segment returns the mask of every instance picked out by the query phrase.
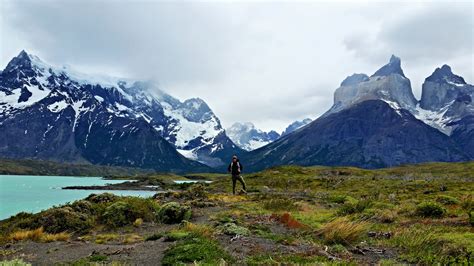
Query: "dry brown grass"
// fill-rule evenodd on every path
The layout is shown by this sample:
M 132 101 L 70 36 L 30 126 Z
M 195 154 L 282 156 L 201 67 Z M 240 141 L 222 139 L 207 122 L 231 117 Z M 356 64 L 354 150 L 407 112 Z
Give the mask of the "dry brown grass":
M 42 242 L 48 242 L 63 241 L 67 241 L 69 240 L 71 235 L 70 234 L 65 232 L 60 232 L 62 233 L 52 234 L 43 234 L 42 238 L 41 239 Z
M 338 218 L 326 224 L 320 229 L 319 234 L 323 236 L 324 240 L 329 243 L 340 244 L 347 245 L 353 243 L 361 238 L 367 229 L 367 223 L 363 222 L 352 222 L 345 218 Z
M 120 237 L 121 236 L 115 233 L 109 233 L 107 234 L 99 234 L 95 236 L 95 243 L 98 244 L 105 244 L 112 241 L 117 241 Z
M 209 199 L 212 201 L 218 201 L 226 203 L 231 203 L 240 202 L 248 200 L 248 197 L 243 195 L 236 195 L 218 194 L 212 194 L 214 195 L 209 195 Z
M 69 233 L 63 232 L 55 234 L 53 234 L 45 233 L 43 227 L 41 227 L 33 230 L 22 230 L 11 233 L 8 237 L 9 240 L 16 241 L 31 240 L 37 242 L 47 242 L 62 241 L 68 241 L 71 235 Z
M 126 234 L 124 238 L 122 243 L 127 244 L 131 244 L 143 241 L 143 237 L 139 236 L 141 235 L 133 234 Z
M 32 230 L 23 230 L 14 232 L 9 235 L 9 239 L 15 241 L 29 240 L 36 241 L 40 241 L 44 233 L 44 229 L 42 227 Z
M 139 227 L 143 224 L 143 220 L 142 218 L 138 218 L 134 221 L 133 226 L 135 227 Z
M 277 214 L 273 213 L 270 218 L 275 221 L 277 221 L 281 223 L 289 228 L 304 228 L 305 226 L 305 225 L 301 223 L 293 217 L 292 217 L 290 213 Z

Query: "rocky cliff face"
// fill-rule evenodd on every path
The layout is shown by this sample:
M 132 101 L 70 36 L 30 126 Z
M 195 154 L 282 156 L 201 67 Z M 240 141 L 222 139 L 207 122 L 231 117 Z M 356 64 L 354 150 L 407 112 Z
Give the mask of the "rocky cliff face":
M 463 78 L 454 74 L 448 65 L 444 65 L 440 68 L 437 68 L 430 76 L 425 79 L 422 88 L 422 95 L 419 106 L 414 114 L 419 118 L 447 135 L 451 135 L 453 131 L 462 123 L 458 123 L 465 117 L 474 115 L 474 105 L 473 101 L 474 95 L 474 86 L 466 83 Z M 469 119 L 463 121 L 470 121 Z
M 468 160 L 469 156 L 452 140 L 447 136 L 417 119 L 407 110 L 396 110 L 384 101 L 378 100 L 368 100 L 336 113 L 317 119 L 305 127 L 247 155 L 243 160 L 247 162 L 247 169 L 260 170 L 269 167 L 282 164 L 352 166 L 371 168 L 389 167 L 402 164 L 435 161 L 459 161 Z
M 419 103 L 413 95 L 410 83 L 403 72 L 399 58 L 392 56 L 389 63 L 378 70 L 370 77 L 364 74 L 355 74 L 346 78 L 335 92 L 334 104 L 328 112 L 308 125 L 258 150 L 251 152 L 247 158 L 251 163 L 248 167 L 257 170 L 280 164 L 320 165 L 350 165 L 369 168 L 387 167 L 407 163 L 415 163 L 431 161 L 461 161 L 474 159 L 474 117 L 472 113 L 472 85 L 466 84 L 463 78 L 453 74 L 447 65 L 437 69 L 424 83 L 422 99 Z
M 325 115 L 335 113 L 361 102 L 369 100 L 382 100 L 397 108 L 402 108 L 408 110 L 414 110 L 416 106 L 417 102 L 412 92 L 410 80 L 406 78 L 401 67 L 401 62 L 398 57 L 392 56 L 389 62 L 377 71 L 370 77 L 364 74 L 354 74 L 348 77 L 342 82 L 340 87 L 336 89 L 334 96 L 334 104 Z
M 283 136 L 291 133 L 303 127 L 312 122 L 312 119 L 308 118 L 307 118 L 300 121 L 296 121 L 292 123 L 282 132 L 281 136 Z

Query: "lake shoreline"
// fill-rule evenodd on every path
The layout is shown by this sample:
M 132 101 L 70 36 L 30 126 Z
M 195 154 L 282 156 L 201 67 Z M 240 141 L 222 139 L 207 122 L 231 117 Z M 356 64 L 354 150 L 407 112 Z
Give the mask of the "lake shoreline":
M 0 175 L 0 182 L 1 186 L 0 193 L 0 220 L 6 219 L 21 212 L 36 213 L 54 206 L 62 205 L 86 197 L 91 194 L 109 192 L 117 195 L 128 196 L 150 197 L 158 193 L 157 186 L 141 186 L 135 185 L 136 181 L 131 179 L 125 180 L 111 180 L 100 177 L 45 176 L 13 175 Z M 76 188 L 74 189 L 65 189 L 63 188 Z M 17 196 L 22 194 L 22 198 Z
M 125 181 L 121 183 L 111 184 L 83 186 L 84 185 L 79 185 L 67 186 L 61 188 L 64 190 L 117 190 L 150 191 L 164 191 L 163 187 L 159 185 L 151 184 L 148 182 L 139 181 L 138 179 L 134 181 Z

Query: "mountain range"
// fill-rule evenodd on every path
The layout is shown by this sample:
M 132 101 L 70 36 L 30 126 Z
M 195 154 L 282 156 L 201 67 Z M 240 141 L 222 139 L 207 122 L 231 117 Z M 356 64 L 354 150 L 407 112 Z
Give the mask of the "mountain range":
M 413 95 L 410 81 L 405 75 L 401 67 L 401 60 L 393 55 L 387 64 L 382 67 L 369 77 L 365 74 L 354 74 L 346 78 L 336 90 L 334 96 L 334 104 L 326 113 L 300 130 L 282 137 L 274 142 L 246 155 L 247 168 L 258 170 L 282 164 L 317 165 L 345 165 L 372 168 L 388 167 L 402 164 L 435 161 L 465 161 L 474 159 L 474 106 L 472 100 L 474 96 L 474 87 L 466 83 L 463 78 L 452 73 L 451 68 L 446 65 L 436 69 L 424 82 L 422 96 L 419 102 Z
M 70 162 L 89 162 L 95 164 L 116 165 L 132 167 L 151 168 L 163 171 L 195 171 L 210 170 L 205 164 L 215 167 L 224 164 L 222 159 L 242 151 L 226 135 L 219 120 L 206 103 L 197 97 L 182 102 L 160 90 L 153 83 L 123 79 L 86 75 L 65 67 L 59 68 L 46 63 L 37 57 L 22 51 L 18 56 L 12 59 L 0 74 L 0 131 L 2 135 L 0 139 L 0 156 L 11 158 L 32 158 Z
M 254 124 L 250 122 L 246 122 L 242 123 L 238 122 L 234 123 L 231 127 L 226 129 L 226 132 L 230 139 L 238 146 L 243 149 L 247 151 L 251 151 L 257 149 L 266 145 L 276 140 L 282 136 L 286 135 L 308 124 L 313 120 L 309 118 L 303 120 L 294 122 L 287 126 L 285 130 L 280 134 L 273 130 L 266 132 L 260 129 L 256 128 Z
M 196 98 L 181 101 L 166 93 L 153 82 L 83 74 L 67 67 L 57 67 L 47 63 L 24 51 L 14 57 L 0 74 L 0 157 L 38 159 L 66 162 L 134 167 L 173 172 L 189 172 L 212 171 L 223 166 L 232 154 L 240 155 L 250 171 L 282 164 L 318 165 L 347 165 L 374 168 L 429 161 L 465 161 L 474 159 L 474 87 L 457 75 L 446 64 L 436 69 L 423 83 L 421 99 L 417 100 L 413 94 L 410 81 L 401 68 L 401 60 L 395 56 L 372 75 L 354 74 L 346 78 L 335 92 L 333 106 L 319 118 L 293 122 L 280 134 L 274 131 L 266 132 L 258 129 L 251 123 L 236 123 L 227 129 L 223 128 L 219 119 L 202 99 Z

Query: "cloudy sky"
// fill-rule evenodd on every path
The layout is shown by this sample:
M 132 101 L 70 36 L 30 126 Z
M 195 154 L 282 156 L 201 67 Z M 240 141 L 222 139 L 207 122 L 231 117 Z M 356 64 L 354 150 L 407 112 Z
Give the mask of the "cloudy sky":
M 463 76 L 469 84 L 474 82 L 474 5 L 472 1 L 456 2 L 413 2 L 332 1 L 328 2 L 252 2 L 154 1 L 142 0 L 134 1 L 72 0 L 66 1 L 0 0 L 0 68 L 4 67 L 10 59 L 24 49 L 57 66 L 66 64 L 88 73 L 98 73 L 135 78 L 152 79 L 158 81 L 162 89 L 181 100 L 193 97 L 203 98 L 220 118 L 225 128 L 237 121 L 250 121 L 265 130 L 274 129 L 281 131 L 290 122 L 308 117 L 315 118 L 331 107 L 333 92 L 345 77 L 355 72 L 371 74 L 388 61 L 391 53 L 401 57 L 404 72 L 411 80 L 415 96 L 420 98 L 422 81 L 437 67 L 445 63 L 451 65 L 454 72 Z

